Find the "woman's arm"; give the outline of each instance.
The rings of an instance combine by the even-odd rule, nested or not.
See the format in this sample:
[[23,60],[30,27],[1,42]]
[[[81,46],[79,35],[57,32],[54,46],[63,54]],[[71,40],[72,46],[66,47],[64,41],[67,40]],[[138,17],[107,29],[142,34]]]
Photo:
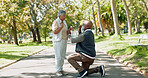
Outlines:
[[[64,24],[62,23],[60,24],[61,26],[53,31],[54,34],[58,34],[62,29],[63,28]],[[55,25],[57,25],[56,23]],[[57,23],[57,22],[56,22]]]

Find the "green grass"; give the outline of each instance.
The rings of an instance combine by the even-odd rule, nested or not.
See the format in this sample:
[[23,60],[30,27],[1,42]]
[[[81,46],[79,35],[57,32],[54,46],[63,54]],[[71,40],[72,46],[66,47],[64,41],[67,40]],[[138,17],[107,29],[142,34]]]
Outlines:
[[42,43],[34,42],[29,42],[18,45],[20,46],[52,46],[52,41],[45,41],[47,42],[42,41]]
[[[132,46],[129,44],[138,44],[138,39],[140,35],[141,34],[148,34],[146,33],[141,33],[139,34],[134,34],[130,36],[126,35],[116,37],[113,35],[114,36],[104,37],[99,38],[101,37],[98,38],[96,35],[95,40],[96,44],[99,44],[97,45],[96,46],[96,47],[102,49],[102,50],[115,56],[125,56],[125,58],[121,58],[126,61],[130,61],[130,62],[135,64],[137,66],[142,68],[140,69],[145,69],[148,73],[148,46],[147,48],[143,46]],[[146,40],[142,39],[140,43],[141,44],[146,44],[148,45],[148,40]]]
[[27,40],[18,46],[14,44],[0,44],[1,48],[0,46],[0,66],[2,66],[3,65],[19,59],[25,57],[41,50],[52,46],[52,42],[51,41],[47,41],[47,42],[42,41],[42,43],[38,44],[40,43],[34,42],[29,42],[33,40]]

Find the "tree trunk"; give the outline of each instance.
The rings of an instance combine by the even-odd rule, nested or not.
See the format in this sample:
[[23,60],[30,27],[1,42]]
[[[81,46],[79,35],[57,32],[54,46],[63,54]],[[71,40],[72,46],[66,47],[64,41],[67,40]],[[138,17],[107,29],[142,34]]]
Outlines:
[[129,14],[129,10],[125,0],[121,0],[123,1],[126,12],[128,24],[128,35],[132,35],[132,30],[130,18]]
[[115,33],[115,29],[113,24],[111,24],[112,32],[113,33]]
[[134,24],[135,22],[135,31],[137,34],[138,30],[137,25],[137,21],[136,18]]
[[36,7],[36,3],[34,6],[34,2],[32,5],[30,2],[31,7],[30,5],[30,14],[32,18],[32,19],[34,22],[34,26],[36,30],[36,34],[35,33],[34,29],[32,32],[33,34],[33,38],[35,42],[36,40],[36,36],[37,33],[38,42],[41,43],[41,40],[38,27],[37,25],[37,21],[36,16],[37,18]]
[[38,43],[41,43],[41,40],[39,30],[37,22],[37,18],[36,7],[37,7],[35,3],[35,10],[33,10],[34,18],[34,25],[36,29],[37,39],[38,37]]
[[45,43],[46,41],[46,35],[47,37],[46,32],[47,26],[46,24],[45,31]]
[[10,24],[9,26],[9,36],[10,34],[8,41],[8,43],[11,43],[12,39],[12,32],[10,28]]
[[97,0],[98,6],[98,17],[101,30],[102,37],[103,35],[104,37],[104,31],[101,19],[100,6],[100,4],[98,0]]
[[28,23],[26,23],[29,29],[32,33],[33,37],[33,42],[36,42],[37,41],[36,36],[36,35],[35,31],[33,27],[30,27]]
[[135,11],[135,21],[134,19],[135,23],[134,21],[135,27],[135,33],[139,32],[138,31],[137,24],[137,11]]
[[95,35],[99,35],[97,33],[97,29],[95,17],[94,10],[94,4],[92,2],[92,0],[91,0],[92,6],[92,11],[93,15],[94,25]]
[[115,3],[115,1],[113,0],[111,0],[111,6],[112,12],[114,23],[115,32],[116,38],[119,34],[120,35],[119,25],[118,21],[116,8]]
[[15,44],[18,45],[20,45],[18,43],[17,34],[16,25],[15,16],[13,16],[13,24],[12,28],[14,39]]
[[38,27],[36,27],[36,31],[38,40],[38,43],[41,43],[41,40],[39,31]]
[[37,41],[36,36],[36,34],[33,28],[31,30],[33,37],[33,42],[36,42]]
[[137,15],[137,21],[138,27],[137,28],[137,32],[140,33],[140,25],[139,20]]

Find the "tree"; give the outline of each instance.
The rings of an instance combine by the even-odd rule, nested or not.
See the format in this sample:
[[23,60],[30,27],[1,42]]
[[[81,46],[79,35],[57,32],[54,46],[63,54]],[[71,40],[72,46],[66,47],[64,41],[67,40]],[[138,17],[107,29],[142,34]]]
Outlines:
[[120,35],[119,25],[117,15],[116,6],[114,5],[116,5],[114,0],[110,0],[112,12],[114,23],[115,30],[115,34],[116,36]]
[[146,21],[145,20],[143,24],[144,24],[145,31],[147,32],[148,26],[148,20],[147,20]]
[[125,0],[121,0],[123,1],[126,12],[128,24],[128,35],[131,35],[132,33],[132,29],[131,25],[130,16],[129,17],[130,13],[129,15],[129,10]]
[[[111,11],[111,6],[109,6],[110,5],[109,0],[105,0],[105,1],[100,1],[100,8],[101,8],[101,21],[102,21],[103,29],[107,29],[109,33],[109,35],[113,35],[115,31],[114,31],[114,26],[113,25],[112,11]],[[98,18],[99,19],[99,18]],[[99,21],[99,20],[98,21]],[[99,24],[99,23],[98,24]]]
[[141,27],[139,26],[142,26],[144,21],[145,21],[146,18],[147,20],[147,12],[145,8],[145,5],[142,4],[144,3],[140,0],[135,0],[132,2],[132,6],[128,7],[130,8],[131,15],[132,13],[131,17],[132,21],[131,21],[134,26],[135,24],[135,29],[134,27],[135,33],[140,33],[141,32],[140,29]]
[[[41,40],[39,31],[37,21],[37,13],[36,8],[37,10],[37,5],[35,0],[32,0],[30,3],[30,14],[34,23],[34,25],[37,35],[38,38],[38,42],[41,43]],[[32,37],[35,38],[35,37],[36,36]],[[34,31],[33,29],[32,31]],[[33,34],[35,34],[34,32]]]
[[27,23],[29,22],[26,22],[27,25],[29,29],[32,33],[33,37],[33,42],[36,42],[37,41],[36,36],[35,30],[34,27],[29,24],[30,23],[32,22]]
[[145,0],[142,0],[143,3],[145,7],[147,14],[147,18],[148,16],[148,10]]
[[[1,24],[5,25],[7,29],[8,26],[10,30],[12,30],[13,35],[15,44],[18,45],[20,45],[18,43],[17,34],[17,30],[19,26],[20,23],[18,23],[22,21],[20,21],[21,17],[19,16],[23,16],[24,7],[25,7],[27,1],[17,1],[13,0],[15,1],[4,1],[3,4],[4,4],[2,10],[2,16],[3,16],[1,20],[2,21]],[[10,35],[10,41],[11,39],[11,33]]]
[[94,11],[94,4],[96,4],[91,1],[93,0],[90,0],[92,5],[92,12],[93,16],[94,24],[95,35],[98,35],[97,32],[96,19]]
[[103,37],[104,35],[104,31],[101,19],[100,6],[99,0],[97,0],[98,8],[98,17],[101,30],[101,33]]
[[14,15],[13,17],[13,21],[12,30],[14,38],[14,41],[16,45],[20,45],[18,43],[17,34],[16,21],[16,19]]
[[40,42],[41,44],[41,40],[40,31],[39,31],[41,23],[45,16],[47,11],[49,10],[50,6],[48,1],[44,0],[31,0],[30,3],[30,14],[32,18],[36,32],[39,44]]

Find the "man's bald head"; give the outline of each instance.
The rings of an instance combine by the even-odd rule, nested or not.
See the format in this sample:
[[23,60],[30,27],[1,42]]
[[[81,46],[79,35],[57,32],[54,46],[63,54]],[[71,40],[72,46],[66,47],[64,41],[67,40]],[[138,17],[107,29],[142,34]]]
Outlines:
[[85,20],[84,23],[84,27],[85,25],[84,30],[89,29],[91,29],[93,24],[90,20]]

